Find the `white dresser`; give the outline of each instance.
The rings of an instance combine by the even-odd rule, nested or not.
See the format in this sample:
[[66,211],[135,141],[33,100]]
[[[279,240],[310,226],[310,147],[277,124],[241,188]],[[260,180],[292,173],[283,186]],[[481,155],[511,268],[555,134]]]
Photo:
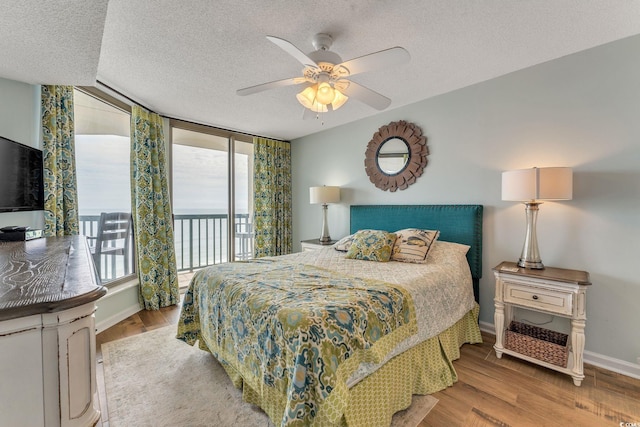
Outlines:
[[106,293],[106,289],[98,284],[90,253],[83,237],[73,236],[18,242],[0,243],[0,426],[82,427],[95,425],[100,417],[96,393],[95,334],[95,301]]

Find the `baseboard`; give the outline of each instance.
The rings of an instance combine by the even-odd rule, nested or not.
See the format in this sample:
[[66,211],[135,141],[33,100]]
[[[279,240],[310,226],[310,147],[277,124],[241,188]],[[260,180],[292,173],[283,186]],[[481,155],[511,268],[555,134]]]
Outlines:
[[[597,353],[585,350],[584,355],[584,363],[590,364],[614,372],[637,379],[640,379],[640,365]],[[495,336],[495,329],[494,324],[480,321],[479,324],[481,331]]]
[[640,365],[617,359],[604,355],[584,350],[584,362],[596,366],[634,378],[640,379]]
[[141,311],[141,309],[138,303],[135,303],[134,305],[127,307],[121,311],[113,315],[108,318],[96,323],[96,333],[99,333],[115,325],[128,317]]
[[487,333],[495,336],[495,329],[494,324],[486,323],[488,322],[479,321],[479,324],[480,330]]
[[141,310],[138,299],[138,280],[119,285],[109,289],[106,295],[97,302],[98,309],[96,313],[96,332],[100,333]]

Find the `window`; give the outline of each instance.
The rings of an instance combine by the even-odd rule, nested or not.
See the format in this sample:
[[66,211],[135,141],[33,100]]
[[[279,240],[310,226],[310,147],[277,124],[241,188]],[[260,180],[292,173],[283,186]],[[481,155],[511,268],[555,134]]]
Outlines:
[[[168,138],[171,142],[170,158],[172,175],[170,179],[177,267],[179,272],[189,271],[216,263],[253,258],[253,144],[250,136],[178,120],[170,119],[171,132]],[[80,233],[87,236],[102,282],[111,285],[127,280],[135,273],[135,263],[130,202],[130,110],[128,106],[92,88],[82,88],[74,93],[75,134]]]
[[87,236],[94,258],[95,264],[103,284],[112,283],[135,273],[131,226],[130,157],[130,113],[125,111],[80,90],[75,90],[74,97],[75,141],[80,233]]
[[253,145],[250,137],[232,134],[210,127],[172,120],[172,191],[176,258],[179,271],[188,271],[216,263],[253,258],[253,231],[252,224],[253,202]]

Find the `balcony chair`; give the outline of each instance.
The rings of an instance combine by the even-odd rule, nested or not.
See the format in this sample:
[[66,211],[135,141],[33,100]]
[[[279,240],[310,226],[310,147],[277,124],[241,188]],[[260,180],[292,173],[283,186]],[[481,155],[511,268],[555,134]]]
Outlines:
[[[93,257],[97,272],[102,277],[101,263],[103,254],[112,256],[119,255],[123,255],[124,275],[130,274],[130,268],[129,264],[130,258],[130,250],[132,227],[132,220],[131,213],[125,212],[120,212],[106,213],[102,212],[98,221],[97,236],[87,238],[95,240],[92,250]],[[113,275],[115,279],[115,271]]]
[[236,260],[245,260],[253,258],[253,232],[251,223],[244,223],[236,223],[235,237],[238,239],[239,244],[239,248],[236,248]]

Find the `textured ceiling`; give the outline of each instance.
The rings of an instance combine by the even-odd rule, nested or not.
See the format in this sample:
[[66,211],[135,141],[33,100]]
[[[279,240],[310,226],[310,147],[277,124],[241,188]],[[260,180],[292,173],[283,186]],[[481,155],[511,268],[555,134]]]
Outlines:
[[107,10],[108,0],[93,0],[89,1],[77,0],[55,1],[31,0],[1,0],[0,5],[0,77],[36,84],[47,83],[52,84],[91,85],[95,83]]
[[375,109],[351,99],[341,109],[324,115],[322,120],[302,120],[303,108],[295,99],[297,87],[285,87],[243,97],[234,92],[240,88],[300,75],[303,66],[264,37],[270,35],[286,39],[306,53],[313,51],[312,36],[322,31],[334,36],[332,49],[345,60],[395,46],[402,46],[412,55],[409,63],[360,74],[351,79],[392,99],[392,109],[569,54],[640,33],[640,0],[457,0],[389,0],[257,1],[91,0],[3,0],[0,18],[0,77],[32,83],[90,85],[100,81],[161,114],[248,133],[290,140],[379,113]]

